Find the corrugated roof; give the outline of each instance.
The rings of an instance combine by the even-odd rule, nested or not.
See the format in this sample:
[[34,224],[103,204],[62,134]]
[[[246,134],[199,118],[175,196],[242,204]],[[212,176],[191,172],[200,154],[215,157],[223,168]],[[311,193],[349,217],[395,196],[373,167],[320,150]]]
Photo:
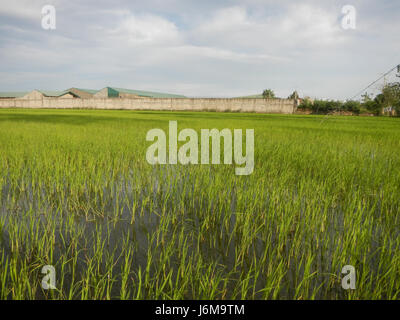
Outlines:
[[69,93],[69,91],[68,90],[62,91],[58,91],[42,90],[36,90],[38,91],[44,95],[48,97],[58,97],[67,93]]
[[[136,95],[142,97],[165,98],[186,98],[185,96],[181,95],[165,93],[137,90],[126,89],[122,88],[106,87],[109,97],[118,97],[120,93],[126,93]],[[41,90],[35,90],[48,97],[57,97],[61,96],[70,92],[70,90],[75,89],[91,94],[95,94],[101,90],[86,89],[78,88],[72,88],[63,91]],[[0,92],[0,98],[15,98],[23,96],[31,92]]]
[[186,98],[186,97],[182,95],[163,93],[157,92],[143,91],[139,90],[135,90],[120,88],[114,88],[114,87],[110,89],[113,89],[119,92],[124,93],[133,94],[144,97],[163,98]]
[[106,88],[108,92],[108,97],[118,97],[119,95],[119,91],[114,89],[115,88],[107,87]]
[[17,98],[21,97],[25,95],[30,92],[0,92],[0,98]]
[[88,89],[76,88],[72,88],[68,90],[75,89],[88,93],[93,94],[94,94],[98,92],[100,90]]

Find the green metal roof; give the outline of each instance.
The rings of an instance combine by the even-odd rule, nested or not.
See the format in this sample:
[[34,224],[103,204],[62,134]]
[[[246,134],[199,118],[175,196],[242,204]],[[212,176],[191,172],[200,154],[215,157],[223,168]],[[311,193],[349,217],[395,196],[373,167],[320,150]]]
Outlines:
[[118,92],[124,93],[133,94],[143,97],[163,98],[186,98],[185,96],[181,95],[164,93],[156,92],[145,91],[137,90],[126,89],[120,88],[110,88]]
[[30,92],[0,92],[0,98],[16,98],[21,97],[25,95]]
[[114,88],[108,87],[107,86],[108,93],[108,97],[118,97],[119,95],[119,91],[115,90]]
[[[118,97],[120,93],[124,93],[133,94],[141,97],[164,98],[187,98],[182,95],[154,92],[147,91],[126,89],[122,88],[106,87],[109,97]],[[100,91],[99,90],[87,89],[75,88],[71,88],[63,91],[41,90],[35,90],[48,97],[58,97],[63,95],[69,93],[71,89],[76,89],[90,94],[94,94]],[[13,98],[22,97],[30,92],[0,92],[0,98]]]

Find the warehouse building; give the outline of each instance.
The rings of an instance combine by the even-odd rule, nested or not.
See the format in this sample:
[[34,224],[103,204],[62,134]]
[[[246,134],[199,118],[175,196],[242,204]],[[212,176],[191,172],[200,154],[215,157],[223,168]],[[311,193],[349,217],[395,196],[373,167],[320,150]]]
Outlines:
[[79,98],[86,99],[88,99],[93,98],[94,94],[95,94],[99,91],[97,90],[87,89],[75,88],[71,88],[67,90],[65,90]]
[[71,92],[67,91],[69,90],[63,91],[48,91],[38,90],[34,90],[30,92],[21,97],[20,98],[20,99],[29,100],[35,100],[47,98],[73,98],[77,97],[76,95]]
[[181,95],[162,93],[157,92],[143,91],[127,89],[120,88],[106,87],[97,92],[93,97],[96,98],[186,98],[185,96]]
[[108,87],[106,87],[100,90],[72,88],[62,91],[38,90],[37,89],[30,92],[0,92],[0,99],[13,99],[36,100],[50,98],[71,99],[76,98],[85,99],[100,98],[104,99],[109,98],[131,99],[148,98],[187,98],[182,95],[158,92],[136,90]]
[[99,98],[126,98],[130,99],[145,98],[187,98],[182,95],[145,91],[144,91],[110,87],[106,87],[100,90],[73,88],[75,87],[62,91],[37,90],[37,89],[30,92],[0,92],[0,99],[14,99],[35,100],[49,98],[71,99],[76,98],[86,99]]
[[29,92],[0,92],[0,99],[11,99],[20,98],[27,94]]

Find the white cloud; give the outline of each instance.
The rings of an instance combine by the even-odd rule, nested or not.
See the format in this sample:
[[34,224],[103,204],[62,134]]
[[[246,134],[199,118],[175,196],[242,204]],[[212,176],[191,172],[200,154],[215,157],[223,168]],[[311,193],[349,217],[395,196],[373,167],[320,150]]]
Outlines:
[[109,30],[102,30],[107,38],[112,41],[125,41],[129,44],[140,45],[144,45],[148,44],[155,45],[155,44],[160,45],[165,44],[172,45],[181,41],[181,37],[178,29],[175,24],[159,16],[149,14],[143,15],[136,15],[130,14],[124,16],[122,20],[118,25],[118,26]]
[[320,8],[313,5],[297,4],[289,7],[288,12],[282,20],[276,23],[277,26],[276,31],[281,30],[282,35],[293,40],[293,45],[297,45],[303,43],[307,43],[311,46],[328,46],[343,43],[347,38],[348,33],[343,32],[340,25],[337,12]]
[[222,9],[217,11],[210,20],[205,21],[198,27],[197,32],[202,33],[208,34],[216,32],[231,32],[236,30],[240,30],[244,28],[254,26],[254,23],[250,22],[247,15],[246,8],[237,6]]
[[[322,9],[313,5],[305,4],[296,4],[287,6],[281,13],[276,15],[267,17],[252,16],[248,12],[245,7],[236,7],[226,8],[216,12],[210,20],[205,21],[190,34],[190,38],[197,39],[201,43],[211,42],[215,45],[232,48],[234,47],[251,50],[264,50],[264,52],[279,51],[279,49],[296,48],[307,48],[314,47],[319,48],[344,43],[348,38],[341,28],[338,19],[338,14],[333,11]],[[280,50],[280,53],[285,55],[285,51]]]
[[48,5],[54,5],[58,6],[60,4],[60,0],[2,0],[0,7],[0,15],[10,16],[27,19],[33,20],[37,20],[40,22],[42,16],[41,11],[43,6]]

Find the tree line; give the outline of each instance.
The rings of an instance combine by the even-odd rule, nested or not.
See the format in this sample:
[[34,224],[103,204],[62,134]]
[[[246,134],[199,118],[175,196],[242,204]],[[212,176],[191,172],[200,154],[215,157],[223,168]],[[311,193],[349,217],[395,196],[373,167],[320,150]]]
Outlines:
[[[376,116],[387,114],[400,116],[400,82],[394,82],[385,85],[379,94],[374,97],[365,93],[360,101],[356,100],[349,100],[345,101],[335,100],[323,100],[319,99],[313,100],[309,98],[300,99],[301,102],[297,109],[311,111],[311,113],[318,114],[326,114],[338,112],[347,112],[355,114],[372,114]],[[275,94],[271,88],[263,91],[263,98],[275,98]],[[287,98],[292,99],[299,99],[299,94],[295,91]]]

